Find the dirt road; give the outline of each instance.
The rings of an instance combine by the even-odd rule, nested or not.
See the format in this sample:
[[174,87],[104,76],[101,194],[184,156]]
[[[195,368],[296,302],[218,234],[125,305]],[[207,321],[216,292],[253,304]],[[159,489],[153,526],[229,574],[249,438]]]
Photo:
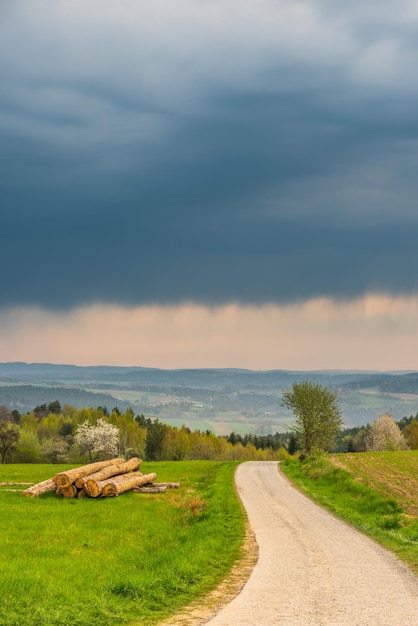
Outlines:
[[269,462],[250,462],[239,466],[236,477],[237,486],[259,546],[259,559],[248,581],[239,595],[207,622],[208,626],[418,626],[418,579],[392,555],[364,536],[330,515],[294,489],[277,470],[277,464]]

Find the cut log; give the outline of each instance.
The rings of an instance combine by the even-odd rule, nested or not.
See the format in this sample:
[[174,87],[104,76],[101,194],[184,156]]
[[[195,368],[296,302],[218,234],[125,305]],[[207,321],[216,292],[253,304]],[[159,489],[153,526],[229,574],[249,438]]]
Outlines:
[[167,487],[165,486],[152,486],[148,487],[135,487],[132,491],[139,493],[162,493],[167,491]]
[[123,474],[132,471],[138,470],[142,461],[137,457],[132,457],[129,461],[115,465],[111,465],[104,468],[99,471],[77,479],[75,482],[76,487],[80,489],[84,487],[84,484],[88,481],[94,481],[99,482],[116,475]]
[[72,469],[56,474],[53,478],[57,487],[65,488],[68,487],[79,478],[83,477],[96,472],[110,465],[116,465],[124,462],[125,461],[121,458],[97,462],[77,468]]
[[88,494],[83,490],[85,489],[80,489],[79,491],[78,489],[77,496],[75,496],[79,499],[86,498],[88,497]]
[[118,481],[111,479],[108,484],[103,487],[101,496],[105,497],[109,497],[116,496],[140,486],[152,482],[156,477],[156,473],[150,473],[150,474],[139,476],[125,475],[122,480]]
[[31,482],[0,482],[0,486],[14,486],[21,485],[19,486],[26,485],[33,485],[33,483]]
[[173,489],[177,489],[180,487],[180,483],[176,482],[167,482],[159,483],[153,482],[153,486],[164,487]]
[[21,494],[30,497],[36,497],[44,493],[51,492],[56,492],[56,485],[53,479],[51,478],[36,484],[32,486],[21,492]]
[[136,472],[131,472],[127,474],[118,475],[101,481],[92,480],[88,479],[83,487],[86,492],[90,497],[95,498],[101,495],[103,488],[109,483],[117,483],[123,480],[127,477],[139,477],[144,475],[138,471]]
[[75,485],[72,484],[68,487],[62,488],[62,495],[66,498],[75,498],[77,495],[77,487],[76,489]]
[[142,487],[138,487],[134,488],[134,491],[140,493],[159,493],[164,492],[168,489],[176,489],[180,487],[180,483],[176,482],[170,483],[169,482],[161,483],[153,482],[148,485],[150,486]]

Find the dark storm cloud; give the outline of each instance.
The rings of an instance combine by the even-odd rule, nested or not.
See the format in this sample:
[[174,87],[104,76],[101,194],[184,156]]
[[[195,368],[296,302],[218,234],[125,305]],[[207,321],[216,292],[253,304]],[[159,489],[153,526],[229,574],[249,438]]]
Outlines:
[[[413,71],[418,52],[410,46],[414,20],[399,23],[389,5],[382,3],[382,14],[371,29],[377,5],[365,2],[340,15],[326,2],[305,2],[308,18],[293,16],[291,3],[265,3],[264,11],[282,6],[284,14],[276,15],[278,34],[254,1],[238,5],[219,2],[218,10],[229,8],[235,18],[228,32],[194,3],[179,3],[179,22],[191,41],[147,14],[138,34],[129,22],[140,10],[128,2],[120,2],[120,15],[112,3],[91,3],[109,20],[98,23],[78,3],[63,23],[65,3],[59,2],[45,24],[29,8],[46,9],[47,2],[16,3],[17,10],[5,14],[8,38],[0,45],[2,82],[0,90],[0,261],[3,269],[0,303],[3,307],[33,303],[60,309],[99,300],[132,304],[193,300],[203,303],[293,301],[324,295],[345,298],[373,291],[416,293],[418,214],[416,203],[418,188],[418,85]],[[246,11],[259,20],[251,40],[241,18]],[[169,3],[157,2],[160,11],[171,11]],[[370,27],[370,47],[363,41]],[[108,51],[109,36],[116,49]]]

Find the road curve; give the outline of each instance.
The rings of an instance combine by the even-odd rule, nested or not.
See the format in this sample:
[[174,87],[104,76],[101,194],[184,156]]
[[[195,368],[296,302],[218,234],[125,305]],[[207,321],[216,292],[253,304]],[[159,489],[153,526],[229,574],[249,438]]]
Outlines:
[[207,626],[418,626],[418,579],[394,556],[363,535],[317,506],[288,483],[278,470],[276,462],[247,462],[237,468],[236,483],[259,547],[259,559],[248,581],[238,596],[207,622]]

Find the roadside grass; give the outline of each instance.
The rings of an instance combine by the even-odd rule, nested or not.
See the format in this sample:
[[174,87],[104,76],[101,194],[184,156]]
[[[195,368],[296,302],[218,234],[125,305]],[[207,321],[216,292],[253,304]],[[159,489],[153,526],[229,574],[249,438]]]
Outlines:
[[[5,626],[70,626],[151,625],[172,614],[212,589],[224,578],[241,554],[244,535],[245,516],[233,486],[233,477],[237,464],[206,461],[144,463],[142,469],[146,473],[155,471],[159,482],[180,482],[181,488],[161,494],[126,493],[116,498],[71,500],[48,494],[35,498],[27,498],[8,490],[11,486],[0,487],[0,573],[1,588],[0,625]],[[0,469],[0,482],[39,482],[68,467],[53,465],[2,465]]]
[[[296,484],[300,489],[317,502],[393,552],[407,564],[418,575],[418,518],[411,508],[411,502],[415,508],[418,500],[418,494],[412,480],[409,484],[406,478],[417,473],[418,451],[403,451],[386,453],[363,453],[353,454],[350,463],[347,455],[339,454],[330,456],[324,455],[312,456],[301,462],[294,459],[283,461],[280,466],[284,474]],[[390,487],[393,467],[403,468],[400,472],[405,476],[403,492],[396,492]],[[377,483],[375,465],[379,465],[379,486]],[[358,473],[353,469],[357,467],[362,469]]]

